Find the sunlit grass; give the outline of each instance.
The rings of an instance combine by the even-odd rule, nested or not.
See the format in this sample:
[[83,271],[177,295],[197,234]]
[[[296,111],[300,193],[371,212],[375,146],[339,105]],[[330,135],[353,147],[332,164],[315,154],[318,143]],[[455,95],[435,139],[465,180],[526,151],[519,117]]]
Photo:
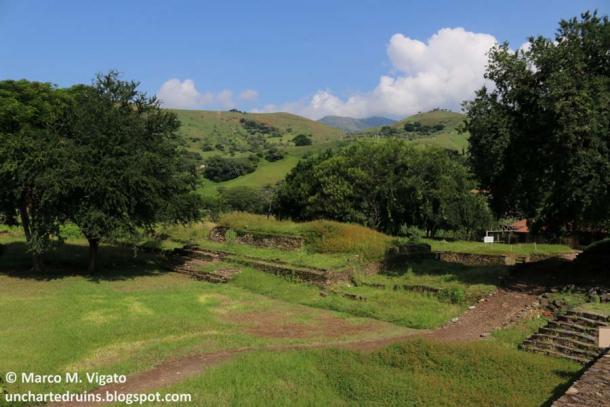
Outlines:
[[537,406],[565,390],[567,382],[581,367],[568,361],[519,351],[492,344],[477,343],[467,344],[440,344],[414,340],[369,354],[343,350],[324,350],[276,353],[262,352],[245,355],[211,369],[198,377],[164,390],[174,392],[192,392],[195,396],[194,403],[219,406],[325,405],[342,406],[354,405],[401,406]]
[[431,245],[433,251],[442,251],[466,253],[479,254],[491,254],[520,255],[524,256],[529,255],[549,255],[569,253],[573,251],[568,245],[554,244],[542,244],[530,243],[508,244],[500,243],[486,244],[481,242],[465,241],[449,241],[428,239],[424,239],[425,242]]

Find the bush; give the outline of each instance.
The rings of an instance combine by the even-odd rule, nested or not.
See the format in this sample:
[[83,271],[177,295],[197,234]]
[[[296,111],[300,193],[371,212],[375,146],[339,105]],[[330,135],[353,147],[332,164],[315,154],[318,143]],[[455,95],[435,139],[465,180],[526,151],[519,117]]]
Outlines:
[[298,135],[294,137],[292,141],[294,142],[295,146],[305,146],[310,145],[312,144],[312,140],[310,136],[303,134],[298,134]]
[[244,118],[240,118],[240,123],[244,129],[250,133],[254,134],[258,133],[268,135],[272,137],[280,137],[281,135],[280,131],[276,128],[267,124]]
[[226,181],[255,171],[257,167],[259,158],[254,155],[252,155],[245,158],[229,158],[218,156],[214,156],[207,160],[204,174],[205,178],[218,182]]
[[285,155],[284,152],[283,152],[279,150],[275,147],[271,147],[264,153],[264,157],[267,161],[272,162],[277,161],[283,159]]

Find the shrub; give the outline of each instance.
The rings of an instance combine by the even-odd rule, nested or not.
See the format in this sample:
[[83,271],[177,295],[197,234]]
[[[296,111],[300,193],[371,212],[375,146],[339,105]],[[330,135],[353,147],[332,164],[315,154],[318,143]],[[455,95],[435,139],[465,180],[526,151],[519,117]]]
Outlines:
[[264,153],[264,157],[267,161],[272,162],[277,161],[283,159],[285,155],[284,153],[273,146],[274,147],[271,147]]
[[255,171],[258,163],[258,157],[252,155],[245,158],[230,158],[218,156],[214,156],[207,160],[204,174],[205,178],[209,179],[216,182],[220,182],[236,178],[238,177]]
[[277,137],[281,136],[280,131],[276,128],[267,124],[244,118],[240,118],[240,123],[244,129],[250,133],[254,134],[258,133],[268,135],[272,137]]
[[312,144],[312,140],[310,136],[303,134],[299,134],[293,138],[292,141],[294,142],[295,146],[305,146],[310,145]]

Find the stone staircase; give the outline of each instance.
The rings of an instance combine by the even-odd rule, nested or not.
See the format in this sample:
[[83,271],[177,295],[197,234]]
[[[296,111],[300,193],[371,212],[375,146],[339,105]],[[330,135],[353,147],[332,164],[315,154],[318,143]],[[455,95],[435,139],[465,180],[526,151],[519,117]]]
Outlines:
[[549,323],[524,341],[521,345],[521,349],[569,359],[582,364],[586,364],[600,355],[602,351],[597,344],[598,328],[610,326],[610,316],[599,315],[594,313],[575,311],[568,311]]
[[188,275],[193,278],[201,281],[205,281],[213,283],[226,283],[232,279],[240,271],[237,269],[220,269],[210,272],[201,270],[201,267],[211,263],[208,261],[196,258],[188,258],[183,263],[173,266],[173,271]]

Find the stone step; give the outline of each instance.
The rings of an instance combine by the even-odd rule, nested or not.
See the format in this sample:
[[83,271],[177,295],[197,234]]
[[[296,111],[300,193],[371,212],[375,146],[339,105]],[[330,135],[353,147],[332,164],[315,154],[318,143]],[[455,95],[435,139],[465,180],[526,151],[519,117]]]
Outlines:
[[595,352],[599,350],[595,341],[580,341],[573,338],[566,337],[554,335],[550,335],[539,333],[537,333],[527,338],[531,341],[536,341],[549,342],[576,349],[585,350],[589,350]]
[[585,333],[577,331],[566,329],[552,328],[547,326],[539,328],[539,333],[549,335],[553,335],[555,336],[571,338],[588,342],[593,342],[594,344],[597,340],[597,337],[593,335],[589,335]]
[[569,330],[571,331],[584,333],[593,336],[597,336],[597,327],[592,327],[580,325],[572,322],[562,321],[557,320],[549,322],[546,326],[548,328],[553,328]]
[[532,352],[545,354],[546,355],[556,357],[568,359],[580,364],[587,364],[590,360],[589,358],[570,355],[567,355],[563,353],[547,349],[540,348],[534,345],[527,346],[522,346],[522,349]]
[[558,319],[562,321],[576,323],[582,326],[595,327],[603,327],[608,325],[608,322],[604,322],[597,320],[584,317],[570,314],[559,315]]
[[589,320],[594,320],[602,322],[607,325],[610,325],[610,316],[590,312],[578,311],[569,311],[565,314],[568,315],[573,315],[573,316],[585,318]]
[[530,341],[529,339],[523,342],[524,347],[534,346],[535,347],[549,350],[567,355],[582,357],[589,359],[599,356],[599,351],[597,352],[592,351],[588,350],[575,349],[569,346],[562,345],[552,342],[534,341]]
[[229,278],[212,273],[206,272],[197,272],[190,270],[181,268],[177,268],[173,270],[179,273],[187,275],[197,280],[210,282],[213,283],[227,283],[229,280]]

